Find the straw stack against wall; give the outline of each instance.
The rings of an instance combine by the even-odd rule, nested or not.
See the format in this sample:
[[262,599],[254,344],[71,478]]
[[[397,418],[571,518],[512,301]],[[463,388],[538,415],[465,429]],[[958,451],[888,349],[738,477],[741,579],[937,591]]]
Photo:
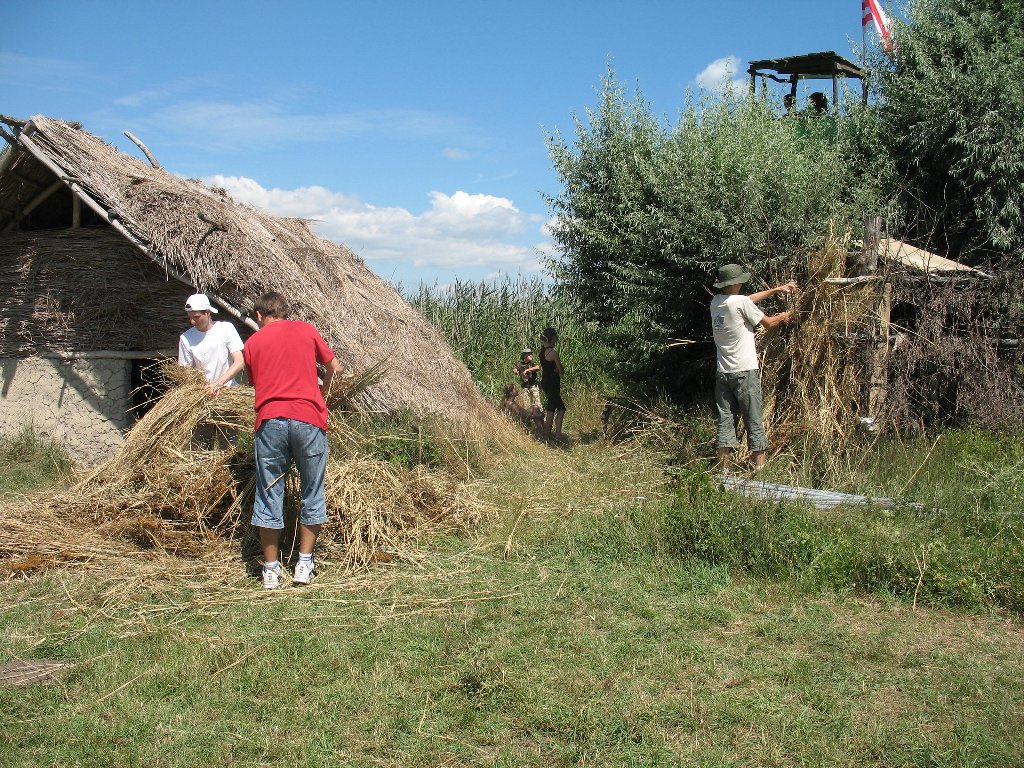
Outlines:
[[822,446],[841,448],[855,430],[858,413],[862,412],[864,379],[864,344],[857,341],[867,336],[876,317],[879,299],[879,282],[831,283],[826,279],[844,276],[849,238],[832,234],[822,249],[808,255],[807,278],[793,304],[795,321],[764,339],[762,369],[766,422],[771,425],[773,442],[787,442],[801,436],[815,436]]

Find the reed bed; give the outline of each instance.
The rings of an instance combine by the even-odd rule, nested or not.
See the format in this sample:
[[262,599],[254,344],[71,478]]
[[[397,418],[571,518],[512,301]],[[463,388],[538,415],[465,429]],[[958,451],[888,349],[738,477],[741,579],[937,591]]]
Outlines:
[[516,380],[510,369],[519,362],[522,348],[531,348],[539,361],[539,334],[547,326],[555,327],[559,334],[558,350],[566,370],[563,385],[569,404],[583,399],[585,392],[596,390],[609,395],[618,389],[611,375],[613,354],[601,341],[596,328],[580,322],[567,301],[550,285],[539,279],[506,277],[494,282],[457,281],[447,286],[421,286],[409,301],[441,334],[470,372],[478,388],[491,402],[500,402],[506,384]]

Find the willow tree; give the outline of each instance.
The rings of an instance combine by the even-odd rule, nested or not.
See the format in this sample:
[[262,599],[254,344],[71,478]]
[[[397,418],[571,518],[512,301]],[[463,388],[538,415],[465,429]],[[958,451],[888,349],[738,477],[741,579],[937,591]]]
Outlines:
[[577,307],[579,319],[596,324],[622,358],[622,373],[645,383],[672,388],[680,362],[671,345],[675,339],[701,340],[711,337],[707,308],[716,267],[735,260],[751,267],[756,286],[798,274],[805,250],[820,243],[833,221],[852,224],[859,219],[855,201],[865,197],[851,188],[848,132],[830,118],[780,118],[767,102],[740,94],[689,101],[674,126],[656,118],[642,97],[629,98],[611,73],[603,81],[598,106],[575,120],[576,138],[571,142],[556,132],[547,136],[550,156],[561,180],[561,192],[547,199],[554,218],[553,233],[561,253],[549,265],[562,291]]

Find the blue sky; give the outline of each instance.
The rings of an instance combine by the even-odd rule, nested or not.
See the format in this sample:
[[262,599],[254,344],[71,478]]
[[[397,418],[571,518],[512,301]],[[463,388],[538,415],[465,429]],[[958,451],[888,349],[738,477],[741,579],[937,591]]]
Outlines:
[[614,2],[610,1],[372,2],[153,1],[77,3],[38,0],[6,4],[0,48],[0,112],[19,117],[42,114],[76,121],[124,151],[142,156],[121,132],[133,131],[169,171],[227,188],[234,197],[275,214],[313,218],[318,234],[351,247],[382,277],[405,286],[541,272],[541,256],[554,248],[545,230],[550,217],[543,195],[559,192],[544,141],[545,130],[574,136],[574,116],[595,105],[597,90],[610,62],[620,83],[639,88],[654,110],[671,122],[684,106],[688,89],[715,88],[732,69],[741,78],[749,60],[827,50],[851,57],[861,38],[859,0],[778,0],[774,2]]

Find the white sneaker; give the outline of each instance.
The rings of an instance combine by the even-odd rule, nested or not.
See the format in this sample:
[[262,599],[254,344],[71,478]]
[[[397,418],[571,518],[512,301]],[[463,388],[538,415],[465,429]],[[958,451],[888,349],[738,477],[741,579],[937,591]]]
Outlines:
[[295,567],[292,580],[294,584],[303,585],[307,585],[311,583],[315,574],[315,565],[313,561],[305,562],[300,560]]
[[263,567],[262,577],[263,589],[272,590],[279,588],[284,577],[284,572],[279,564],[272,568]]

